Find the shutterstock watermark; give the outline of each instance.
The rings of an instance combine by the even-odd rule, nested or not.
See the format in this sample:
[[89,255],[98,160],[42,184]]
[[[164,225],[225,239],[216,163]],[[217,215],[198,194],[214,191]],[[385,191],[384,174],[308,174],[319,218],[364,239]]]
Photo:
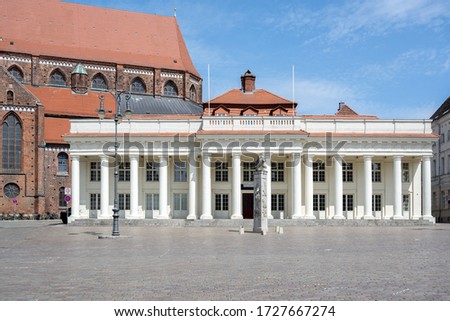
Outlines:
[[[141,141],[132,140],[130,134],[119,135],[118,158],[119,163],[126,161],[132,156],[139,156],[139,167],[145,166],[145,161],[157,161],[161,158],[170,157],[175,161],[190,162],[192,166],[201,167],[201,162],[206,161],[206,157],[200,157],[206,155],[212,156],[216,159],[225,159],[229,156],[235,154],[239,154],[249,161],[255,161],[261,156],[267,158],[271,155],[276,155],[281,158],[286,157],[286,167],[288,168],[305,159],[319,154],[321,159],[325,161],[327,167],[332,165],[330,156],[336,157],[340,157],[339,151],[347,144],[347,140],[341,140],[335,139],[332,133],[326,133],[324,139],[303,143],[299,140],[286,141],[280,140],[278,134],[275,139],[272,134],[267,134],[261,139],[250,139],[246,137],[241,140],[236,139],[232,140],[228,139],[202,142],[198,140],[195,134],[191,134],[186,136],[175,134],[160,141],[149,141],[144,143]],[[102,147],[102,155],[110,157],[114,157],[114,142],[107,142]],[[304,157],[292,157],[293,154],[298,154]],[[113,167],[113,162],[108,162],[108,166]],[[310,166],[309,163],[305,162],[306,166]]]

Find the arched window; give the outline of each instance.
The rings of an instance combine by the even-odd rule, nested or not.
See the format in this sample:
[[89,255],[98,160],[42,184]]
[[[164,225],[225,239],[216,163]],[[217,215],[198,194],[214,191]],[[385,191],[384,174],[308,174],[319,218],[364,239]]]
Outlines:
[[12,171],[21,169],[22,141],[22,127],[20,122],[18,118],[13,114],[9,114],[4,120],[2,124],[2,167],[4,170],[8,170]]
[[170,80],[165,84],[164,89],[164,95],[167,96],[178,96],[178,92],[177,87],[173,81]]
[[51,73],[50,78],[49,84],[55,86],[65,86],[66,84],[65,77],[61,71],[57,70],[56,70]]
[[60,187],[59,190],[59,207],[66,207],[67,205],[65,199],[65,187]]
[[144,93],[146,92],[146,88],[144,83],[140,78],[136,78],[132,81],[131,86],[131,92],[134,93]]
[[194,101],[196,101],[196,91],[194,86],[193,84],[190,88],[190,99]]
[[8,69],[8,70],[14,78],[20,82],[23,82],[23,73],[18,67],[14,66]]
[[14,93],[11,91],[7,91],[7,104],[12,105],[14,104]]
[[105,90],[107,90],[107,85],[105,77],[101,74],[96,74],[92,79],[92,89]]
[[57,172],[60,174],[67,174],[68,172],[68,155],[65,153],[59,153],[57,157],[58,159],[58,165]]

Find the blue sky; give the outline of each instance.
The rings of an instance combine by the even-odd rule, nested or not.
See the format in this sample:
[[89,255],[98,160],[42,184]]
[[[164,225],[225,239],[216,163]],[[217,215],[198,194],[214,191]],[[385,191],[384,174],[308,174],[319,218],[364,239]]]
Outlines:
[[450,0],[349,0],[335,1],[299,0],[134,0],[69,0],[75,2],[119,9],[173,16],[173,7],[177,7],[177,19],[194,64],[204,79],[203,99],[207,101],[207,69],[210,64],[211,99],[233,88],[240,88],[240,76],[249,68],[256,76],[256,86],[271,91],[288,99],[292,99],[292,65],[295,65],[295,100],[299,103],[298,112],[302,114],[332,114],[336,112],[339,101],[343,101],[360,114],[370,114],[392,119],[429,118],[450,94]]

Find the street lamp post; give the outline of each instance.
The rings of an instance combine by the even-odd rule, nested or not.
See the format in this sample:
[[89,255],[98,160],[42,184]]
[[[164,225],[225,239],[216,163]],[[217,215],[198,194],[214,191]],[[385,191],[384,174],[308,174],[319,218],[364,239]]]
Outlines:
[[[118,124],[122,121],[123,117],[121,109],[121,105],[122,95],[125,95],[126,104],[125,117],[128,118],[132,113],[129,107],[129,102],[131,95],[127,92],[116,92],[115,97],[115,107],[114,120],[115,125],[114,140],[115,140],[114,147],[114,194],[113,217],[113,226],[112,237],[120,236],[119,229],[119,221],[118,182],[118,169],[119,165],[118,160],[118,149],[119,145],[118,140]],[[113,111],[109,110],[105,110],[104,105],[104,96],[99,94],[100,103],[100,107],[98,111],[98,115],[101,120],[105,119],[106,113],[112,113]]]

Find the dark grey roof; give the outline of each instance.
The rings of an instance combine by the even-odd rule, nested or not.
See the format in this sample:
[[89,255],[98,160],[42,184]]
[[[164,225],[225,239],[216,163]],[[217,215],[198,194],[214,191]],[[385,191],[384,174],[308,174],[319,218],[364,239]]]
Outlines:
[[134,114],[141,114],[160,115],[164,114],[181,115],[199,115],[203,114],[203,106],[192,101],[174,97],[156,97],[145,95],[132,94],[129,103],[130,108]]
[[448,113],[450,110],[450,97],[446,99],[446,100],[438,109],[430,118],[430,119],[435,120],[440,118],[444,115]]

